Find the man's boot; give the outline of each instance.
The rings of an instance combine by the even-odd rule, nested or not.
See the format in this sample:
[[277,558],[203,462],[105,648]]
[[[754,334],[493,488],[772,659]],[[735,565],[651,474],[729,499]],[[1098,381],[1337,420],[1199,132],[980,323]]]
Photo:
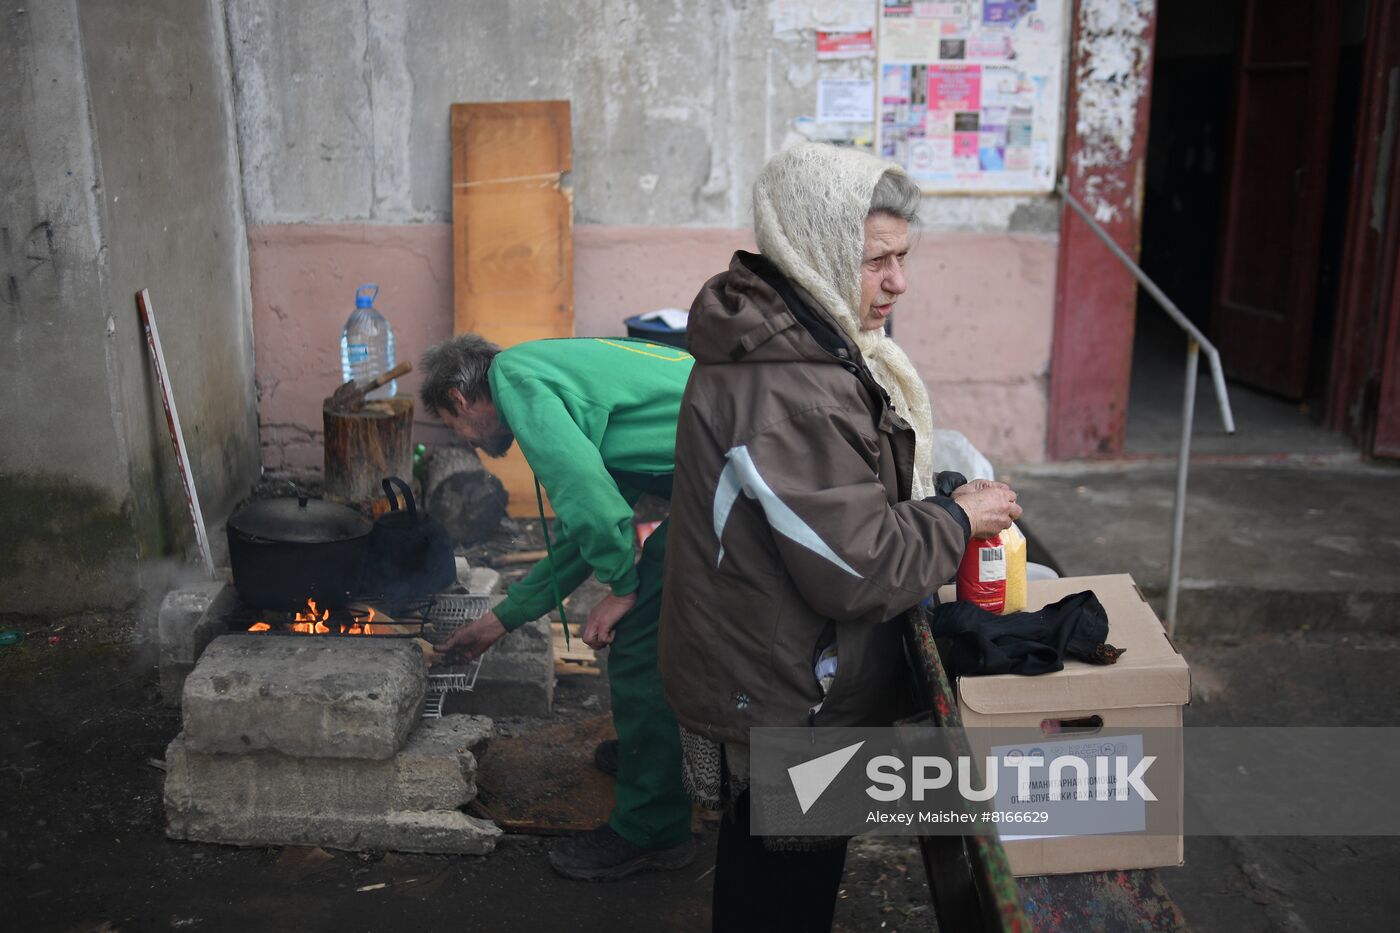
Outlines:
[[595,748],[593,762],[596,768],[603,773],[616,778],[618,771],[619,740],[614,739],[601,741]]
[[696,846],[693,838],[688,838],[680,845],[663,849],[645,849],[626,840],[606,823],[595,830],[562,840],[549,853],[550,865],[567,878],[585,881],[615,881],[641,871],[674,870],[689,864],[695,856]]

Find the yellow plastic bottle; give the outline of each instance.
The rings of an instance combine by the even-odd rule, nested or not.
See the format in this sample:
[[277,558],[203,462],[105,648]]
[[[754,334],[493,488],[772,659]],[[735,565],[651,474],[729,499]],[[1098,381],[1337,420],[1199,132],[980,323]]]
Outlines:
[[1009,528],[999,534],[1005,550],[1006,572],[1006,584],[1004,608],[1002,615],[1025,610],[1027,603],[1027,553],[1026,538],[1013,523]]

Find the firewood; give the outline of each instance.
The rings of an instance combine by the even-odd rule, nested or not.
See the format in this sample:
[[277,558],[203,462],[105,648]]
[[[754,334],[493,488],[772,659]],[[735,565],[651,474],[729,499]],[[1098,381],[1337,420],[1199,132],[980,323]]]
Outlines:
[[483,468],[475,452],[466,447],[444,447],[436,450],[428,461],[424,496],[426,512],[441,522],[456,542],[465,547],[471,547],[489,538],[505,518],[508,495],[498,479]]
[[548,556],[546,550],[530,550],[505,554],[495,559],[495,564],[502,566],[508,566],[527,563],[536,563]]

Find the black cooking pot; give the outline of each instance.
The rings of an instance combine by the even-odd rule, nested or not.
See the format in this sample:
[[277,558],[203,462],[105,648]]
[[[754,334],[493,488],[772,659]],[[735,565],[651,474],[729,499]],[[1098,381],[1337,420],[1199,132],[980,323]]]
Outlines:
[[399,477],[388,477],[382,484],[391,509],[379,517],[374,524],[358,591],[385,603],[390,613],[407,602],[437,594],[456,581],[453,540],[441,523],[418,511],[409,485]]
[[344,606],[355,596],[372,528],[371,521],[350,508],[301,496],[254,502],[235,512],[226,523],[233,583],[243,601],[251,607],[292,611],[305,608],[308,598],[327,608]]

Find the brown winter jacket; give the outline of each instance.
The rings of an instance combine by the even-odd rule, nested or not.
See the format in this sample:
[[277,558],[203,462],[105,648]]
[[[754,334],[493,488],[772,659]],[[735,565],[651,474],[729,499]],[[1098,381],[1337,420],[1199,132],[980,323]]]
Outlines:
[[[971,531],[962,509],[945,498],[909,502],[915,436],[861,361],[859,351],[820,307],[764,257],[739,251],[727,271],[706,283],[690,308],[689,348],[696,361],[680,410],[659,648],[666,697],[682,725],[716,740],[748,743],[748,728],[761,726],[888,724],[897,713],[907,678],[902,639],[902,615],[954,575]],[[834,638],[839,656],[839,669],[825,700],[814,673],[814,661]]]

